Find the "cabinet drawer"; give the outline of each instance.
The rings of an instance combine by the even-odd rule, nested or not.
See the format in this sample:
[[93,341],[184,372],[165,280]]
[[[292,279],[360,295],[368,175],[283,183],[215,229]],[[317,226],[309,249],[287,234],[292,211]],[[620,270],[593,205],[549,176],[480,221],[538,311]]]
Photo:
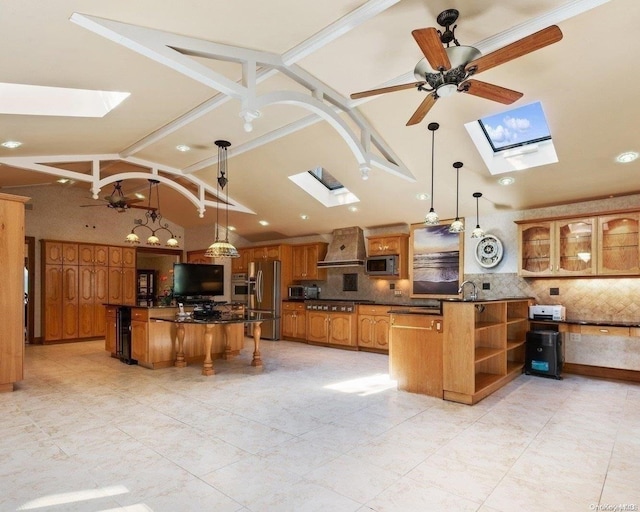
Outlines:
[[586,325],[582,325],[580,328],[580,334],[591,335],[618,336],[630,336],[630,329],[627,327],[607,326]]
[[390,310],[390,306],[376,305],[358,305],[358,313],[365,315],[387,315],[389,310]]
[[134,308],[132,311],[131,316],[132,320],[147,321],[149,316],[148,311],[147,309],[141,309]]
[[305,307],[304,303],[300,302],[283,302],[282,307],[283,310],[290,311],[305,311]]
[[106,317],[109,318],[116,318],[117,314],[117,309],[118,308],[109,306],[110,307],[106,307]]

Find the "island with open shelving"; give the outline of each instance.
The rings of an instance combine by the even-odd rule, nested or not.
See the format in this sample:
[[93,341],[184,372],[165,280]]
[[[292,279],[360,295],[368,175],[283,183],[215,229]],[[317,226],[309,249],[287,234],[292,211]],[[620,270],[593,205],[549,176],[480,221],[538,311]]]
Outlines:
[[468,404],[475,404],[524,372],[526,333],[529,329],[528,308],[532,301],[527,298],[484,301],[445,301],[443,305],[444,327],[443,354],[443,399]]

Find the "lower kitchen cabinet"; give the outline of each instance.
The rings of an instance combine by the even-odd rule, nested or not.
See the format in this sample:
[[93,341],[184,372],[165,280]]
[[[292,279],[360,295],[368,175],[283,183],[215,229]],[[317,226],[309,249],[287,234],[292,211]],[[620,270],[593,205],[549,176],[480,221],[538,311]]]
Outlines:
[[306,341],[306,312],[304,302],[282,302],[282,309],[281,334],[284,340],[285,339],[300,341]]
[[113,306],[108,306],[104,308],[106,311],[105,316],[106,320],[105,331],[105,350],[115,357],[116,353],[117,319],[117,307]]
[[350,348],[357,349],[357,324],[356,320],[357,316],[353,313],[348,313],[317,311],[308,310],[306,314],[306,319],[307,341],[311,343],[318,343],[338,346],[344,348]]
[[398,389],[410,392],[441,398],[443,397],[443,316],[391,313],[390,318],[389,369],[390,377],[397,382]]
[[389,349],[389,331],[390,323],[388,311],[389,306],[382,306],[360,305],[358,308],[358,348],[362,350],[372,349],[376,351],[383,351],[387,352]]

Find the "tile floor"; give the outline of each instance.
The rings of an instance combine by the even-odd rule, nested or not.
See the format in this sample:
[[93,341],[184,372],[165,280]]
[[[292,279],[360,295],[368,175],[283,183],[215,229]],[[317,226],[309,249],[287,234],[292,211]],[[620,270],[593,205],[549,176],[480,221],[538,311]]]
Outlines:
[[107,356],[100,341],[26,348],[25,377],[15,392],[0,394],[0,510],[69,511],[278,511],[367,512],[456,511],[505,512],[615,510],[605,505],[628,505],[616,510],[638,510],[640,503],[640,385],[566,375],[563,382],[524,375],[473,407],[397,391],[387,374],[387,356],[325,348],[290,342],[263,342],[264,370],[250,368],[251,343],[248,339],[245,350],[233,361],[216,361],[216,376],[201,377],[199,365],[153,371],[124,364]]

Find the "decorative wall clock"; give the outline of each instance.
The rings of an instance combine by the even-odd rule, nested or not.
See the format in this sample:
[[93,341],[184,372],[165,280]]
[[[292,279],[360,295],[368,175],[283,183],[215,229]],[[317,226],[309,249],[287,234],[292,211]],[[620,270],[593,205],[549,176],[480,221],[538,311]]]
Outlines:
[[482,267],[489,268],[495,267],[502,260],[503,254],[503,247],[501,241],[493,235],[487,234],[480,239],[476,247],[475,253],[474,253],[476,260]]

